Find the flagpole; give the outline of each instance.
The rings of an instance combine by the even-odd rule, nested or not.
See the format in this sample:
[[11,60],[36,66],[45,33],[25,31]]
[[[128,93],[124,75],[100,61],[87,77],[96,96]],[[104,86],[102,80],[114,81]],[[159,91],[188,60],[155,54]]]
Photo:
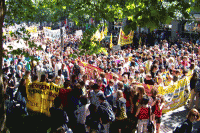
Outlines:
[[121,27],[118,40],[118,44],[119,46],[121,42],[120,41],[122,28]]

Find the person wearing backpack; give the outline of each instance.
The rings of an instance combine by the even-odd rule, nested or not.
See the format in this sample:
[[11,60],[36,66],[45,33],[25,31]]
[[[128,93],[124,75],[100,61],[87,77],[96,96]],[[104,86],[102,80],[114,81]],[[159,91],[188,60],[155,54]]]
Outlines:
[[115,115],[116,117],[115,126],[118,130],[119,133],[125,129],[126,125],[125,126],[127,117],[126,110],[126,99],[124,98],[122,90],[117,90],[116,94],[117,93],[116,108],[116,115]]
[[110,126],[110,122],[113,122],[115,120],[115,116],[111,106],[106,100],[106,97],[103,95],[101,94],[97,97],[99,97],[100,106],[99,106],[97,111],[99,115],[100,123],[103,124],[104,129],[104,133],[109,133]]
[[100,121],[98,116],[99,114],[97,112],[97,108],[94,104],[90,104],[89,106],[90,116],[89,114],[86,118],[86,123],[85,123],[87,126],[87,130],[88,128],[89,133],[100,133],[103,127],[102,128],[102,124],[100,124]]
[[65,111],[61,109],[61,99],[58,97],[57,96],[54,100],[54,107],[52,107],[49,109],[50,113],[51,130],[52,133],[59,131],[63,131],[64,132],[68,130],[68,126],[67,125],[69,121],[69,119],[66,112]]
[[174,129],[173,133],[193,133],[193,122],[198,121],[200,120],[200,114],[197,109],[194,108],[190,110],[186,118],[187,118],[182,124],[178,126]]

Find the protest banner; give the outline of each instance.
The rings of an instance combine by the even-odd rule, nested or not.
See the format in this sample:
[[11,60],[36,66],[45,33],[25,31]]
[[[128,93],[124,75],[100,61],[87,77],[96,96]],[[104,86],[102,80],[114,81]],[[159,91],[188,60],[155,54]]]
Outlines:
[[[172,85],[166,86],[167,87],[160,86],[156,89],[158,89],[158,94],[163,95],[165,100],[165,106],[162,112],[163,113],[168,113],[166,112],[174,110],[184,105],[190,97],[190,94],[188,92],[190,81],[191,76],[188,76],[176,82]],[[137,84],[144,86],[145,91],[148,96],[151,96],[151,91],[154,87],[152,85],[142,84]]]
[[131,44],[133,42],[133,38],[134,32],[132,31],[130,31],[129,35],[125,35],[125,34],[121,28],[120,30],[118,42],[118,45],[124,46],[123,45]]
[[37,27],[35,26],[33,27],[26,27],[26,31],[27,30],[31,33],[36,33],[37,31]]
[[188,76],[176,82],[172,85],[168,86],[164,88],[165,87],[159,87],[158,90],[159,94],[163,95],[165,99],[165,103],[166,103],[164,110],[163,108],[163,113],[165,113],[169,111],[177,109],[177,108],[182,106],[185,105],[185,104],[190,97],[189,90],[188,92],[189,88],[190,80],[191,76]]
[[84,35],[83,34],[82,30],[76,30],[75,34],[76,38],[80,38]]
[[[60,29],[55,30],[51,30],[46,28],[42,30],[44,30],[45,37],[47,38],[56,39],[60,38]],[[64,33],[64,32],[63,31],[63,33]]]
[[61,87],[53,83],[39,82],[35,82],[31,83],[27,83],[26,91],[27,93],[27,105],[26,103],[27,108],[33,111],[39,112],[48,115],[50,114],[49,109],[49,108],[53,106],[53,102],[56,97],[58,96],[59,92],[59,90]]
[[112,51],[115,52],[121,50],[121,46],[119,45],[115,45],[112,47]]
[[91,41],[94,40],[92,41],[96,41],[100,40],[101,34],[98,29],[92,37],[91,36]]
[[43,27],[43,30],[47,29],[51,30],[51,27]]
[[[53,100],[58,96],[61,86],[55,85],[54,83],[38,82],[34,82],[32,83],[28,83],[26,89],[27,87],[27,108],[31,109],[31,110],[35,111],[49,115],[49,108],[53,106]],[[185,105],[186,101],[190,98],[189,89],[190,80],[191,76],[188,76],[166,87],[160,86],[157,87],[159,94],[163,95],[165,99],[165,108],[163,109],[163,113],[165,113],[169,111],[174,110],[181,106]],[[103,70],[97,67],[92,65],[85,62],[79,62],[78,64],[85,69],[85,73],[90,77],[90,80],[92,78],[94,70],[98,70],[97,71],[99,75]],[[151,90],[155,88],[154,86],[145,84],[137,84],[144,86],[146,94],[151,97]],[[108,81],[113,78],[113,77],[112,73],[106,73],[105,77]]]

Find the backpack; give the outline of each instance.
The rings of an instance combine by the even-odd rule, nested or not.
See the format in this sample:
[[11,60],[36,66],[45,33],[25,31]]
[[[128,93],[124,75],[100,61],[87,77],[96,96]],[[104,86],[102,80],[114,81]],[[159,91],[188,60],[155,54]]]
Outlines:
[[126,111],[124,105],[123,107],[121,101],[119,104],[120,110],[120,114],[118,119],[121,120],[123,120],[127,118],[127,116]]
[[103,114],[106,122],[111,122],[115,121],[115,115],[112,109],[112,107],[108,106],[107,107],[103,105],[100,105],[100,107],[103,111]]

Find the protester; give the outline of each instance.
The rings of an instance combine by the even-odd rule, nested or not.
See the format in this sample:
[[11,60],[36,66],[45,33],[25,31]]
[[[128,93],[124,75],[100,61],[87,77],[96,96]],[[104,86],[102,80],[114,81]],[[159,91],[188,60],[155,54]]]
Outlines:
[[155,119],[156,127],[155,125],[156,129],[156,133],[159,133],[160,131],[161,118],[162,120],[161,116],[162,118],[162,111],[165,105],[164,97],[160,95],[158,95],[156,100],[154,112],[153,111],[152,109],[153,114],[155,114]]
[[149,98],[145,96],[144,96],[141,101],[141,104],[139,104],[138,109],[135,116],[138,117],[138,133],[147,133],[147,125],[149,121],[150,113],[150,108],[148,104],[149,100]]
[[196,85],[197,79],[198,77],[196,76],[198,76],[196,71],[195,70],[190,80],[190,85],[191,93],[191,97],[188,107],[190,109],[192,109],[193,105],[193,102],[196,95],[196,101],[197,99],[196,104],[197,106],[198,104],[198,102],[197,102],[199,98],[198,97],[198,93],[195,92]]
[[54,104],[55,107],[50,108],[51,120],[51,132],[54,133],[52,132],[63,131],[67,131],[68,129],[68,128],[67,124],[69,120],[67,115],[66,112],[61,109],[60,108],[61,104],[61,100],[58,96],[56,99],[55,97]]
[[115,123],[119,133],[121,133],[124,129],[125,131],[126,124],[125,126],[127,117],[126,110],[126,100],[123,96],[123,94],[122,90],[118,90],[116,93],[117,93],[116,109],[116,116],[115,114],[116,118],[116,122],[115,120],[116,123]]
[[184,132],[189,133],[193,133],[193,124],[195,121],[199,121],[200,119],[200,115],[198,111],[199,110],[197,110],[193,108],[194,109],[191,109],[186,117],[187,119],[182,123],[183,124],[175,128],[176,129],[172,132],[175,133]]
[[109,109],[112,113],[112,108],[111,106],[107,101],[105,96],[101,94],[102,95],[97,96],[99,97],[100,105],[98,108],[98,112],[97,110],[100,119],[100,123],[103,124],[104,129],[104,133],[109,133],[110,127],[110,122],[108,116],[109,118],[109,114],[107,114],[107,113]]
[[81,96],[80,101],[82,105],[82,106],[79,107],[75,112],[77,116],[77,127],[79,131],[79,132],[84,133],[86,133],[86,128],[85,121],[86,123],[86,118],[89,114],[89,107],[90,103],[89,105],[86,97],[82,97]]
[[[139,45],[138,49],[133,48],[136,46],[125,47],[117,51],[109,51],[108,54],[102,52],[91,55],[84,54],[73,59],[70,54],[79,53],[78,45],[81,45],[81,41],[70,34],[68,38],[64,38],[63,59],[60,54],[61,52],[60,42],[56,39],[46,39],[41,36],[32,40],[39,43],[45,49],[38,51],[34,48],[23,49],[38,59],[38,62],[33,62],[27,58],[20,56],[13,57],[9,55],[9,59],[4,59],[3,67],[4,91],[12,98],[15,91],[19,83],[19,91],[21,91],[23,97],[26,97],[25,88],[26,90],[25,83],[37,82],[39,81],[44,83],[42,84],[53,83],[59,86],[60,88],[58,95],[62,100],[61,101],[63,108],[69,115],[69,126],[76,130],[77,119],[75,111],[81,109],[84,105],[81,104],[81,97],[84,96],[89,100],[88,102],[95,106],[99,111],[99,106],[103,104],[107,105],[111,105],[114,110],[115,103],[118,103],[120,98],[117,98],[117,94],[123,92],[123,96],[126,102],[126,111],[129,123],[132,123],[133,128],[131,130],[135,131],[137,127],[137,118],[134,117],[146,92],[146,95],[151,95],[147,90],[149,88],[159,92],[159,90],[164,89],[169,86],[174,85],[180,80],[188,77],[193,73],[194,69],[198,69],[199,65],[198,45],[194,45],[194,48],[190,46],[187,42],[177,41],[175,45],[174,42],[165,40],[161,41],[154,45],[148,41],[144,42],[146,38],[144,33],[142,37],[143,43],[148,45]],[[192,98],[189,105],[192,109],[192,103],[195,96],[198,102],[199,97],[197,92],[194,96],[195,89],[193,81],[194,74],[190,82]],[[157,111],[157,117],[155,116],[157,128],[157,132],[159,132],[159,125],[161,121],[161,109]],[[152,98],[155,103],[152,108],[152,113],[156,112],[154,108],[160,107],[160,105],[164,100],[158,104],[156,98]],[[105,129],[108,133],[110,123],[101,118]],[[86,126],[90,127],[90,131],[100,131],[100,128],[93,127],[91,123]],[[118,120],[119,111],[116,116]],[[90,117],[95,117],[92,113]],[[151,96],[156,97],[156,94]],[[84,125],[86,123],[80,123]],[[198,103],[196,105],[198,108]]]

